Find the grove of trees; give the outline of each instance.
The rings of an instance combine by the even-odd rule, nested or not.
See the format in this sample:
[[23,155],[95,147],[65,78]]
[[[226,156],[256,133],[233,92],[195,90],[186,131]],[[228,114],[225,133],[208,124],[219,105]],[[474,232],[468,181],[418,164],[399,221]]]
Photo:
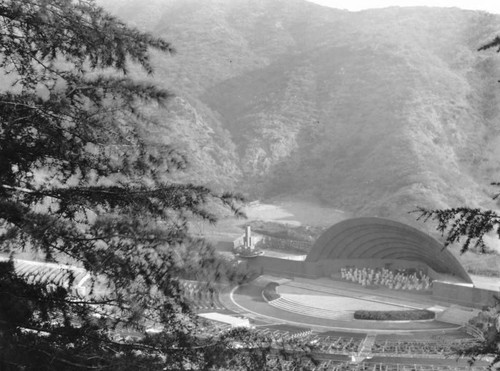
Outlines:
[[[148,113],[165,103],[171,94],[145,79],[131,79],[129,67],[142,68],[146,77],[152,74],[151,50],[172,55],[175,51],[168,42],[128,26],[89,0],[1,0],[0,5],[0,66],[2,73],[0,95],[0,247],[4,253],[39,254],[49,261],[70,264],[85,268],[91,275],[86,295],[78,295],[71,287],[72,276],[69,272],[66,282],[49,284],[41,279],[27,280],[16,273],[13,260],[0,262],[0,368],[7,370],[75,370],[264,369],[267,355],[272,351],[266,340],[243,330],[220,333],[202,332],[183,295],[178,279],[185,277],[206,282],[238,282],[246,277],[229,263],[218,258],[210,245],[189,235],[188,221],[196,219],[215,223],[214,208],[226,207],[237,214],[240,197],[230,194],[216,194],[206,187],[169,182],[169,175],[186,167],[185,155],[168,146],[148,142],[147,127],[158,124]],[[126,330],[141,334],[132,341],[117,341],[115,335]],[[155,334],[147,334],[146,328],[156,328]]]

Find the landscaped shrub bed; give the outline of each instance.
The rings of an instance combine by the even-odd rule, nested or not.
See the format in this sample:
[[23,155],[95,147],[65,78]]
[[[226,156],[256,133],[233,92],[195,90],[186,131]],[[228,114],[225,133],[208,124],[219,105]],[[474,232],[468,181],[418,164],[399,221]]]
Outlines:
[[287,240],[301,241],[309,243],[312,245],[317,238],[324,232],[325,228],[309,226],[293,226],[275,222],[253,221],[247,224],[251,226],[252,230],[257,233],[266,236]]
[[500,277],[500,272],[496,270],[492,269],[471,268],[468,268],[467,271],[470,274],[482,276],[491,277]]
[[303,241],[286,239],[266,236],[264,236],[262,240],[256,246],[261,249],[269,249],[291,251],[304,253],[305,252],[309,252],[313,244],[312,242]]
[[276,289],[279,285],[278,283],[274,282],[269,282],[264,288],[262,292],[262,293],[264,297],[267,301],[271,301],[280,298],[280,296],[277,292]]
[[371,320],[401,321],[408,320],[426,320],[435,318],[434,312],[426,310],[383,311],[375,311],[359,310],[354,313],[354,319]]

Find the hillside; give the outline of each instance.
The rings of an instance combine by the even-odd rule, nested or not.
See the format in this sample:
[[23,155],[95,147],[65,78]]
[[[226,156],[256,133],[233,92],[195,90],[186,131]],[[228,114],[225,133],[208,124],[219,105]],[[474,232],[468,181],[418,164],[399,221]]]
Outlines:
[[500,18],[486,13],[442,8],[393,8],[356,12],[326,8],[300,0],[159,0],[144,2],[106,0],[103,5],[138,28],[149,30],[171,41],[178,51],[174,58],[157,58],[155,81],[160,82],[177,94],[169,110],[162,111],[167,127],[155,138],[177,144],[184,149],[193,166],[185,179],[211,184],[216,187],[242,190],[257,198],[284,196],[308,197],[358,215],[377,215],[405,221],[422,228],[408,212],[417,205],[435,207],[463,205],[491,207],[489,182],[500,179],[500,159],[497,146],[500,141],[498,83],[500,57],[493,52],[478,52],[477,48],[490,39],[500,28]]

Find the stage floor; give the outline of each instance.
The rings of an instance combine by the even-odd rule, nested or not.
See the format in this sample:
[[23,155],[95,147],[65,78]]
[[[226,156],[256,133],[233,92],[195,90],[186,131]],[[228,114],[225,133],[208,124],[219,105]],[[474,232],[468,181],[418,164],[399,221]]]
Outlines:
[[[449,330],[456,330],[460,325],[443,322],[438,320],[416,321],[378,321],[354,320],[353,315],[354,311],[359,309],[376,310],[387,310],[428,309],[439,312],[447,309],[432,301],[432,296],[428,294],[412,294],[386,289],[376,290],[364,288],[356,284],[339,281],[334,281],[328,278],[314,279],[295,278],[291,280],[270,276],[261,276],[252,283],[235,288],[230,295],[230,300],[240,313],[248,317],[273,323],[286,323],[305,326],[322,330],[329,329],[383,333],[417,331],[436,332],[445,332]],[[262,297],[262,290],[268,282],[280,282],[278,290],[282,297],[272,302],[265,301]]]
[[321,292],[313,291],[308,288],[296,286],[289,284],[278,286],[279,295],[284,299],[302,306],[311,307],[329,311],[353,311],[364,309],[383,311],[396,310],[405,310],[414,309],[404,305],[394,304],[384,302],[375,296],[371,295],[367,298],[337,295],[326,292]]

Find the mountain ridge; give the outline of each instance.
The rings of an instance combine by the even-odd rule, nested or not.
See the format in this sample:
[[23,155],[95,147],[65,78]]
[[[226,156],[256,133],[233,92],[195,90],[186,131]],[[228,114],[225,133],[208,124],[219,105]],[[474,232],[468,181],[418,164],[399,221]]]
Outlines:
[[137,27],[148,30],[171,41],[177,49],[177,55],[168,59],[157,57],[155,81],[172,88],[181,102],[173,119],[164,111],[166,122],[175,127],[165,138],[185,147],[193,168],[186,178],[220,187],[245,191],[252,197],[310,196],[356,215],[374,215],[401,220],[422,228],[408,212],[418,206],[445,207],[462,205],[496,207],[490,200],[488,183],[499,178],[500,169],[496,163],[498,137],[498,57],[492,52],[477,52],[477,48],[495,36],[500,17],[483,12],[441,8],[390,8],[352,12],[326,8],[299,0],[215,0],[203,1],[187,0],[151,1],[139,7],[131,0],[105,4],[111,11]]

